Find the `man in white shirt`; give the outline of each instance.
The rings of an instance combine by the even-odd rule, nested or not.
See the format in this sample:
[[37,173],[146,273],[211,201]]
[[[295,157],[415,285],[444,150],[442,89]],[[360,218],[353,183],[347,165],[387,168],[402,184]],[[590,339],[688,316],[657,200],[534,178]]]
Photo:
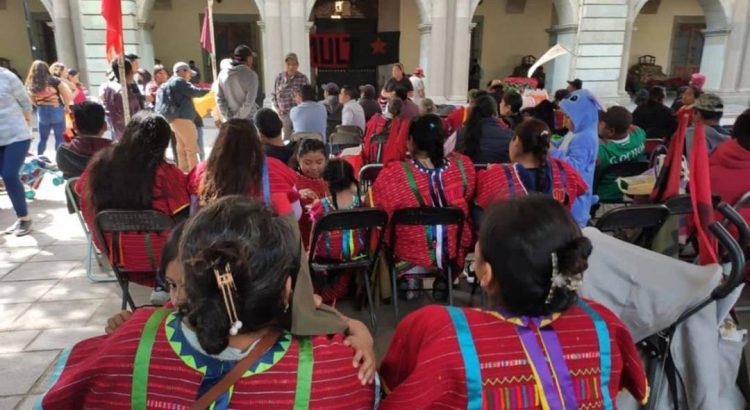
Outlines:
[[412,99],[415,104],[419,105],[421,101],[426,97],[425,92],[425,87],[423,79],[424,77],[424,70],[420,67],[416,67],[410,79],[413,86],[414,92]]
[[356,126],[364,132],[366,125],[365,114],[363,108],[357,101],[359,94],[357,89],[348,85],[344,85],[339,96],[339,102],[343,105],[342,116],[342,125]]

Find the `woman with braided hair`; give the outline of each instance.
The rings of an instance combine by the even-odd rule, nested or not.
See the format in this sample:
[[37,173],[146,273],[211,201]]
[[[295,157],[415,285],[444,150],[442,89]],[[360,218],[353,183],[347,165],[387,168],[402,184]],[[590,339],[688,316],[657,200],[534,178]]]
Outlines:
[[632,338],[624,324],[604,306],[577,296],[592,247],[562,204],[545,196],[536,194],[493,204],[486,212],[475,251],[477,279],[488,296],[490,308],[486,310],[439,306],[424,307],[404,318],[399,324],[380,370],[385,390],[390,392],[379,409],[416,409],[449,408],[490,409],[615,409],[617,393],[626,388],[637,400],[645,403],[648,393],[647,380]]
[[509,149],[511,164],[493,164],[478,174],[477,181],[476,205],[483,209],[488,208],[493,202],[522,196],[535,192],[550,196],[557,201],[565,205],[566,209],[571,209],[575,200],[587,191],[587,186],[576,170],[564,161],[547,156],[550,145],[551,132],[545,122],[535,119],[528,119],[516,127]]

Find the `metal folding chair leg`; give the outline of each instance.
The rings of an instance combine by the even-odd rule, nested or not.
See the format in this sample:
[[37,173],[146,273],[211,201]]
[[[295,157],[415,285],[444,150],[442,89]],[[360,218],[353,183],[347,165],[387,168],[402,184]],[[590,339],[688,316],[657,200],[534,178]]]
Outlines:
[[447,276],[448,294],[448,304],[452,306],[453,304],[453,277],[452,273],[453,269],[451,264],[449,261],[448,266],[446,272],[445,272]]
[[392,291],[391,300],[393,305],[394,311],[394,315],[397,323],[399,319],[398,298],[397,279],[396,275],[397,275],[394,263],[391,263],[389,267],[392,281]]
[[365,289],[367,294],[367,298],[370,317],[371,326],[371,330],[374,336],[376,332],[377,328],[375,309],[373,302],[373,299],[370,282],[371,278],[371,270],[363,270]]
[[101,283],[110,282],[114,282],[118,280],[116,278],[108,275],[97,275],[92,272],[92,259],[96,258],[97,262],[100,267],[103,267],[94,247],[93,241],[91,235],[87,235],[87,242],[88,242],[86,255],[85,259],[86,267],[86,272],[87,278],[93,282]]

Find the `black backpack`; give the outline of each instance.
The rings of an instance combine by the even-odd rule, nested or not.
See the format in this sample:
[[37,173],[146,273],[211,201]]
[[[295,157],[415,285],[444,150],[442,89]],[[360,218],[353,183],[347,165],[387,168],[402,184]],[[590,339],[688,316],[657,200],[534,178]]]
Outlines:
[[177,118],[179,109],[172,98],[171,88],[168,81],[167,83],[161,85],[157,92],[154,111],[163,116],[170,121]]

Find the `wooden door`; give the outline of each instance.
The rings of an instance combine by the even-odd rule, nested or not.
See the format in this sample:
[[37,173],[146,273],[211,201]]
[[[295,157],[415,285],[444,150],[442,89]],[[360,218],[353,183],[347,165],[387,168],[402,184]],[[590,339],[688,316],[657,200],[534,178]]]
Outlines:
[[676,27],[672,45],[671,77],[677,77],[687,79],[694,73],[699,72],[705,40],[703,32],[705,28],[705,24],[695,23],[676,23]]

